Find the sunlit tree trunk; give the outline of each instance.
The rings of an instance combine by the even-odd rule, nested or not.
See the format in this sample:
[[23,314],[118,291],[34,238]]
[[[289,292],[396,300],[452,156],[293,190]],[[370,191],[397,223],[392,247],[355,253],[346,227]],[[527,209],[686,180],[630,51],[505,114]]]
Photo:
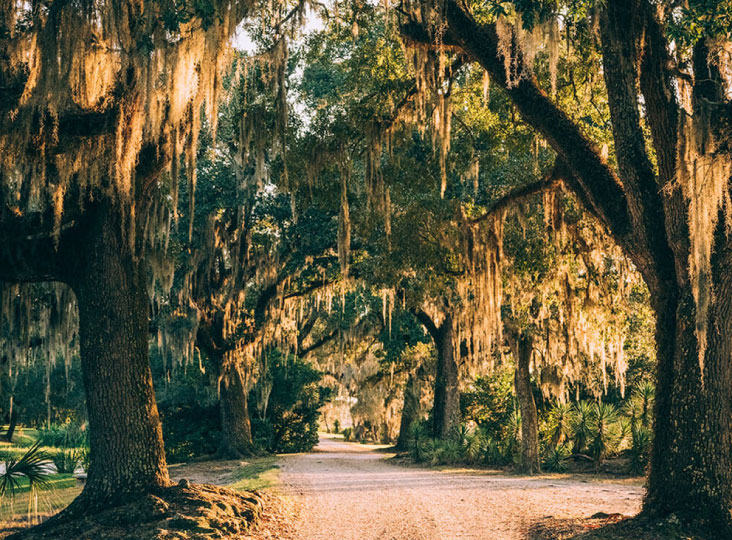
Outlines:
[[461,419],[459,386],[458,377],[458,366],[455,354],[453,339],[454,330],[452,317],[448,314],[438,330],[435,344],[437,351],[437,363],[433,413],[434,423],[434,436],[439,439],[446,439],[460,423]]
[[521,413],[521,455],[519,468],[523,473],[532,474],[540,471],[539,435],[537,410],[531,386],[530,373],[529,369],[533,345],[533,339],[524,333],[516,339],[514,350],[516,359],[515,384],[515,390]]
[[127,241],[123,236],[124,227],[117,208],[109,203],[101,203],[88,207],[88,219],[75,240],[85,247],[85,254],[71,262],[69,271],[71,284],[78,300],[80,349],[89,425],[91,465],[81,499],[86,507],[103,505],[131,498],[169,484],[161,428],[148,358],[148,298],[144,273],[140,265],[135,263]]
[[248,456],[252,454],[252,435],[248,404],[248,395],[245,381],[240,365],[225,365],[220,386],[220,400],[222,427],[222,438],[219,453],[222,457],[237,458]]
[[399,434],[396,446],[399,450],[407,448],[410,435],[410,428],[412,424],[420,419],[420,408],[419,391],[416,376],[412,373],[410,373],[405,386],[404,393],[404,401],[402,411]]

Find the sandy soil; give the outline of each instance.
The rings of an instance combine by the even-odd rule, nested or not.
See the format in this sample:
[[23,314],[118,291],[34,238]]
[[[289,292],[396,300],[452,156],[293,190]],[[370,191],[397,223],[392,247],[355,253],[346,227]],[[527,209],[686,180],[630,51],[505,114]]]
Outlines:
[[529,478],[482,471],[441,471],[395,465],[385,460],[392,455],[374,451],[374,447],[347,443],[325,436],[313,453],[283,457],[281,462],[283,491],[297,509],[291,538],[298,540],[434,540],[472,539],[510,540],[526,538],[527,529],[536,520],[550,516],[561,518],[587,517],[599,512],[633,515],[639,511],[643,489],[637,485],[577,478],[567,478],[547,476]]

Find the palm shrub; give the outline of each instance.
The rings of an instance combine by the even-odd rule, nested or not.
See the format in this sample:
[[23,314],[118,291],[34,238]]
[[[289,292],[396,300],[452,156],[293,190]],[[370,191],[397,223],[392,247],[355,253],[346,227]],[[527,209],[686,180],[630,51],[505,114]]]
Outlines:
[[522,421],[520,411],[515,408],[510,415],[506,430],[507,432],[506,436],[503,442],[503,455],[505,462],[509,462],[519,459],[521,439],[521,427]]
[[567,470],[567,461],[571,454],[569,446],[565,444],[552,447],[550,447],[545,454],[542,465],[544,470],[551,472],[563,472]]
[[588,401],[581,401],[573,405],[570,421],[570,425],[572,434],[572,454],[582,454],[586,449],[592,432],[591,428],[592,406]]
[[479,462],[485,451],[487,440],[485,433],[482,429],[476,429],[468,436],[464,450],[464,455],[466,460],[471,463],[475,463]]
[[35,442],[19,460],[9,455],[4,461],[5,469],[0,475],[0,502],[8,495],[12,506],[18,490],[24,480],[27,481],[30,493],[29,502],[34,499],[35,492],[48,486],[49,476],[44,464],[48,457],[44,451],[42,451],[40,442]]
[[435,440],[431,460],[433,465],[452,465],[462,461],[463,457],[460,442],[453,438],[449,438],[443,441]]
[[618,415],[616,427],[616,438],[615,442],[616,450],[619,450],[623,448],[625,443],[632,434],[633,424],[628,418],[622,415],[620,409],[618,409]]
[[499,466],[506,464],[506,459],[500,443],[493,437],[486,435],[483,452],[483,459],[486,465]]
[[617,407],[608,403],[600,402],[593,405],[590,426],[592,433],[592,438],[589,449],[591,456],[595,462],[596,466],[599,466],[609,453],[614,449],[618,439],[617,425],[619,413]]
[[465,451],[469,442],[472,432],[470,428],[465,423],[461,423],[461,424],[455,427],[452,431],[450,438],[457,443],[463,452]]
[[655,397],[655,387],[650,383],[646,382],[632,391],[632,398],[638,405],[638,418],[641,425],[645,428],[650,428],[652,423],[652,416],[653,404]]
[[572,406],[567,403],[557,403],[549,412],[544,438],[548,446],[552,448],[556,448],[566,442],[570,437],[572,433],[571,425],[572,411]]
[[349,428],[344,428],[342,431],[343,436],[345,441],[351,441],[353,438],[353,428],[351,427],[347,427]]
[[628,451],[629,462],[628,463],[628,471],[632,474],[644,474],[649,461],[652,442],[652,433],[650,429],[640,425],[631,429],[631,436],[632,444]]
[[632,396],[626,400],[622,407],[623,413],[628,420],[632,429],[636,428],[640,422],[641,414],[641,405],[638,400],[634,399],[634,396]]
[[408,445],[410,456],[416,462],[422,462],[432,458],[433,450],[433,442],[429,435],[427,427],[421,422],[415,422],[410,425],[409,432]]

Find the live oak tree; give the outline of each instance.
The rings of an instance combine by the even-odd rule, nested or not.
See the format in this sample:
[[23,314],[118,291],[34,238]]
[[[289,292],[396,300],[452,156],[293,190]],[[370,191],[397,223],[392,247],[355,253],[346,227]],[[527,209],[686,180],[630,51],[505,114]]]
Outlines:
[[575,202],[560,192],[546,192],[543,206],[533,205],[507,220],[504,241],[505,249],[503,314],[504,336],[515,362],[515,391],[521,412],[521,448],[520,467],[530,473],[539,469],[539,428],[531,374],[546,398],[564,403],[573,393],[589,395],[601,401],[611,389],[621,396],[625,394],[627,366],[636,359],[637,350],[626,351],[626,339],[637,340],[639,329],[631,326],[634,319],[647,303],[644,286],[629,262],[592,219],[579,212]]
[[[352,227],[360,243],[353,265],[363,279],[385,290],[386,304],[391,308],[395,296],[416,315],[434,341],[437,357],[433,413],[435,437],[447,438],[460,424],[459,386],[472,370],[492,366],[493,346],[501,347],[501,279],[512,264],[501,261],[503,220],[506,211],[542,189],[557,188],[553,168],[545,179],[538,180],[539,170],[548,164],[532,131],[515,127],[510,104],[502,95],[491,95],[485,79],[474,70],[439,69],[437,77],[448,90],[440,100],[423,102],[419,84],[403,76],[405,58],[392,50],[388,25],[378,14],[371,25],[362,25],[358,39],[331,28],[328,41],[322,36],[313,39],[305,54],[309,62],[301,85],[305,98],[318,112],[310,129],[318,135],[318,151],[336,154],[344,145],[365,162],[348,180],[351,187],[357,173],[364,176],[365,194],[347,191]],[[419,120],[420,106],[449,123],[431,137],[421,137],[408,120]],[[524,426],[535,440],[531,470],[539,466],[536,413]],[[516,390],[528,387],[528,368],[532,347],[524,347],[522,378]],[[396,106],[384,110],[382,103],[372,104],[376,93],[368,91],[372,86],[387,94]],[[381,66],[390,65],[391,80],[382,77]],[[452,148],[448,156],[440,137],[448,139]],[[575,330],[569,320],[565,328],[574,340]],[[363,123],[363,117],[380,119],[373,124]],[[505,196],[506,187],[520,186]],[[567,351],[567,356],[578,355],[579,351]],[[554,329],[551,335],[565,334]],[[520,185],[531,182],[528,190]]]
[[[188,237],[187,217],[182,219],[180,230],[174,237],[169,251],[177,254],[171,294],[164,296],[159,306],[158,347],[173,369],[176,363],[190,363],[195,348],[205,355],[214,368],[216,392],[219,397],[222,429],[219,456],[240,457],[252,453],[253,447],[248,395],[254,383],[267,373],[266,352],[269,347],[278,347],[287,353],[297,338],[299,319],[292,319],[291,303],[306,301],[309,294],[331,284],[338,276],[333,216],[301,207],[297,221],[293,217],[290,198],[279,191],[270,179],[277,167],[273,145],[277,143],[277,103],[262,80],[266,68],[242,56],[236,63],[246,68],[246,76],[230,84],[225,104],[220,109],[221,117],[217,141],[202,136],[198,162],[198,176],[201,180],[193,220],[193,236]],[[240,137],[241,130],[257,129],[257,137]]]
[[[229,57],[229,41],[244,16],[262,11],[262,6],[246,2],[219,1],[172,4],[153,2],[96,2],[40,4],[9,0],[0,5],[0,79],[3,91],[0,103],[2,161],[0,167],[0,246],[3,262],[0,278],[10,282],[57,281],[69,284],[76,295],[79,311],[79,338],[90,428],[91,467],[82,495],[72,510],[90,510],[169,484],[162,438],[148,361],[148,291],[162,270],[147,255],[163,249],[171,221],[176,220],[177,174],[182,167],[187,171],[190,212],[194,206],[195,160],[203,108],[215,132],[219,89]],[[284,5],[277,5],[264,24],[285,21]]]
[[[634,263],[648,286],[657,320],[656,335],[658,364],[654,445],[645,508],[646,513],[663,516],[674,513],[688,520],[705,522],[719,530],[729,531],[732,499],[732,437],[729,311],[729,260],[732,253],[728,239],[730,159],[729,145],[729,37],[720,21],[730,21],[724,5],[692,2],[684,10],[640,0],[612,0],[591,10],[568,10],[563,19],[567,38],[536,30],[540,24],[552,25],[560,13],[548,4],[508,6],[492,4],[492,13],[474,3],[449,0],[432,3],[408,3],[402,29],[405,40],[430,50],[454,50],[480,64],[512,101],[524,121],[541,134],[565,166],[564,183],[602,224]],[[593,64],[602,68],[612,128],[615,166],[611,165],[578,120],[541,86],[532,67],[538,45],[544,44],[551,64],[556,65],[557,38],[572,51],[574,42],[591,51],[593,31],[599,33]]]

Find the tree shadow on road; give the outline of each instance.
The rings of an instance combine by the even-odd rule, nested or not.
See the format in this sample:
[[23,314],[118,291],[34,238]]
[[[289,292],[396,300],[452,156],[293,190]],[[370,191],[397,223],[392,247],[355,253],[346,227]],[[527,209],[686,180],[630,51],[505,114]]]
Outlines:
[[565,519],[545,518],[531,526],[528,535],[528,540],[718,540],[719,537],[715,536],[707,531],[693,531],[683,527],[675,517],[664,520],[656,520],[640,517],[625,519],[619,514],[613,514],[609,515],[600,513],[589,518],[575,519]]

